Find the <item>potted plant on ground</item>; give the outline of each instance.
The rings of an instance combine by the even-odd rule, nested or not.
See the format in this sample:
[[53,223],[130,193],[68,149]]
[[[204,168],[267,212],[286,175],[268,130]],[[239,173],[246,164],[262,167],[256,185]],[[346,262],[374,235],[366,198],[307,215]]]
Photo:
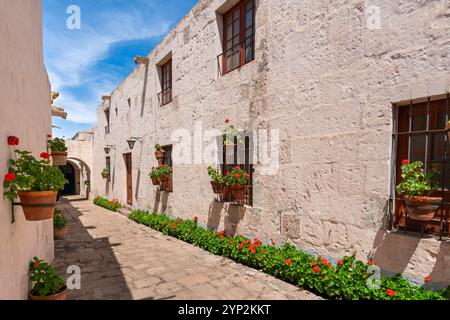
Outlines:
[[4,194],[9,200],[13,201],[18,197],[25,216],[26,220],[31,221],[38,221],[53,218],[57,195],[58,190],[62,190],[67,182],[63,173],[56,167],[50,165],[49,154],[45,152],[41,153],[41,160],[37,159],[28,151],[15,150],[15,159],[10,159],[10,167],[4,179]]
[[53,138],[55,139],[49,139],[48,142],[49,149],[51,150],[52,164],[55,166],[63,166],[67,164],[67,148],[63,139],[57,138]]
[[405,201],[405,205],[408,217],[415,220],[426,221],[432,220],[436,212],[439,208],[442,198],[429,196],[432,190],[432,180],[433,172],[424,173],[423,164],[420,160],[411,163],[407,160],[403,160],[401,168],[401,173],[402,181],[396,187],[397,192]]
[[54,239],[65,239],[67,234],[67,222],[60,209],[55,208],[53,220],[54,224]]
[[160,180],[159,178],[160,174],[158,168],[152,167],[152,169],[150,173],[149,172],[149,177],[150,177],[154,186],[156,186],[160,185]]
[[161,145],[160,144],[156,144],[155,147],[155,156],[158,161],[159,162],[163,160],[164,158],[165,152]]
[[208,175],[210,176],[211,180],[210,182],[214,193],[216,194],[220,194],[223,190],[224,181],[224,177],[219,171],[215,169],[211,166],[209,166],[207,170],[208,170]]
[[110,174],[110,170],[106,168],[104,168],[101,173],[101,174],[103,178],[104,179],[105,179],[109,178]]
[[30,296],[31,300],[66,300],[67,294],[67,287],[65,282],[63,278],[59,276],[53,267],[47,263],[42,260],[35,257],[30,263],[29,267],[30,273],[30,279],[32,283],[32,288],[30,292]]
[[242,202],[244,197],[246,185],[250,176],[246,171],[242,169],[238,166],[237,166],[230,171],[232,172],[225,172],[225,183],[228,187],[232,196],[233,200],[238,202]]

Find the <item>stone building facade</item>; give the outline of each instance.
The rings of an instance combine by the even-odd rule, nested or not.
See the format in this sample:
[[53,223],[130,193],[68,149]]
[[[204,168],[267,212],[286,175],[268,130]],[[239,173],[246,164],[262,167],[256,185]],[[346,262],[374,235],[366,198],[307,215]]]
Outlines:
[[[403,1],[338,1],[256,0],[254,12],[254,59],[243,57],[245,64],[227,73],[222,59],[230,10],[240,1],[229,0],[201,0],[148,56],[148,63],[140,64],[98,107],[94,142],[92,188],[94,194],[114,198],[135,208],[157,211],[184,218],[199,216],[202,225],[279,243],[290,242],[305,250],[335,259],[355,253],[362,260],[372,258],[387,273],[401,273],[418,282],[429,274],[435,283],[450,284],[450,245],[430,235],[422,238],[415,233],[389,231],[392,203],[393,131],[397,109],[400,105],[443,98],[450,91],[449,56],[450,7],[445,2]],[[155,164],[154,144],[179,146],[179,133],[188,132],[191,138],[180,143],[195,148],[194,142],[200,135],[207,144],[206,130],[212,128],[223,131],[225,117],[245,130],[267,129],[279,133],[279,166],[277,174],[267,174],[264,164],[254,163],[252,205],[237,205],[215,201],[207,173],[208,164],[194,151],[191,164],[173,163],[173,192],[160,191],[151,184],[148,173]],[[171,61],[171,99],[164,99],[165,79],[164,72],[167,61]],[[131,200],[127,181],[126,154],[131,154]],[[101,179],[100,172],[107,164],[111,169],[111,179]],[[126,142],[136,137],[133,150]],[[237,18],[242,29],[248,23]],[[107,145],[111,148],[109,155],[103,151]],[[241,14],[248,14],[245,6]]]
[[[19,149],[31,151],[35,156],[46,150],[47,146],[47,136],[51,131],[51,115],[50,86],[43,60],[41,1],[27,1],[1,0],[0,5],[0,37],[1,41],[0,60],[0,117],[1,121],[0,130],[0,171],[2,175],[2,180],[8,169],[7,162],[13,155],[12,149],[7,145],[7,137],[13,135],[20,139]],[[28,271],[30,259],[37,256],[51,263],[54,256],[53,227],[53,221],[30,222],[26,221],[20,207],[14,209],[15,222],[12,223],[12,207],[11,202],[3,197],[3,187],[0,201],[0,299],[27,299],[29,288]]]

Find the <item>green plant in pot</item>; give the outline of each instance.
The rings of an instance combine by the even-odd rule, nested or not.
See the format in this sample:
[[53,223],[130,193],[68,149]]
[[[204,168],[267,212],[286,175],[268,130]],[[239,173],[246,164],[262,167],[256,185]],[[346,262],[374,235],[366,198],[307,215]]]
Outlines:
[[221,194],[223,191],[223,187],[225,183],[224,178],[224,176],[219,171],[215,169],[211,166],[210,166],[206,169],[208,170],[208,174],[211,180],[211,185],[214,193],[217,194]]
[[163,160],[164,158],[165,152],[161,145],[160,144],[156,144],[155,147],[155,156],[158,161],[159,162]]
[[150,177],[154,186],[158,186],[160,183],[160,178],[159,180],[160,172],[158,169],[159,168],[152,167],[152,169],[150,173],[149,172],[149,177]]
[[30,279],[32,283],[32,288],[30,292],[30,296],[31,300],[66,300],[67,294],[67,288],[64,280],[56,271],[51,265],[36,257],[29,263]]
[[55,166],[63,166],[67,164],[67,148],[63,139],[58,138],[48,139],[48,144],[50,151],[51,149],[52,164]]
[[250,176],[246,171],[242,169],[238,166],[237,166],[230,171],[232,172],[225,172],[225,183],[230,190],[231,195],[234,201],[243,202],[245,191],[246,186],[250,177]]
[[425,173],[422,162],[418,161],[410,163],[408,160],[402,160],[401,173],[402,181],[397,185],[396,190],[399,195],[402,196],[405,201],[405,205],[408,216],[408,218],[416,220],[425,221],[432,220],[436,212],[439,208],[442,198],[429,196],[431,193],[434,186],[432,181],[433,173],[429,172]]
[[105,179],[109,178],[110,174],[110,170],[106,168],[104,168],[101,173],[102,177]]
[[14,149],[15,154],[15,158],[9,161],[10,166],[3,182],[4,194],[9,200],[13,201],[17,198],[19,198],[26,220],[31,221],[38,221],[53,218],[57,195],[58,190],[62,190],[67,182],[63,174],[57,167],[53,167],[50,163],[50,155],[44,151],[40,155],[41,159],[37,159],[28,151],[23,151]]
[[162,165],[157,168],[157,169],[159,173],[159,179],[161,183],[161,187],[162,189],[167,191],[172,189],[171,184],[171,182],[172,168],[166,165]]
[[54,239],[65,239],[66,237],[68,228],[66,219],[65,218],[61,211],[57,208],[55,208],[53,220],[54,226]]

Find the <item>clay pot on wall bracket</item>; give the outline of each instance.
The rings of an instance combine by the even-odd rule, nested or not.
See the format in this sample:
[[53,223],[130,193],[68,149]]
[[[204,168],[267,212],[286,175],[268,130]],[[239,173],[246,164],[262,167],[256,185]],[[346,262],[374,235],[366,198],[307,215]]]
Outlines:
[[245,189],[245,185],[230,185],[229,188],[230,194],[231,192],[232,201],[243,203],[244,199]]
[[103,179],[107,179],[109,177],[109,173],[104,173],[102,172],[101,174],[103,178]]
[[405,196],[405,205],[407,213],[408,218],[421,221],[428,221],[432,220],[440,206],[442,198],[438,197],[434,197],[412,196],[414,197]]
[[211,184],[214,194],[220,194],[221,190],[222,192],[223,187],[222,185],[215,181],[211,181]]
[[69,226],[66,226],[60,229],[54,228],[54,239],[61,240],[65,239],[67,235],[68,227]]
[[160,184],[160,182],[158,178],[151,178],[152,182],[154,186],[159,186]]
[[159,162],[163,160],[164,158],[165,152],[163,151],[155,151],[155,156],[158,161]]
[[67,158],[68,152],[56,151],[51,153],[52,161],[52,165],[55,166],[65,166],[67,163]]
[[38,221],[45,220],[53,218],[54,211],[56,204],[57,192],[50,191],[46,191],[26,192],[20,191],[18,193],[20,200],[20,204],[22,207],[25,217],[27,221]]
[[67,298],[67,287],[64,287],[66,288],[62,291],[56,294],[49,296],[36,296],[30,295],[30,299],[33,300],[66,300]]

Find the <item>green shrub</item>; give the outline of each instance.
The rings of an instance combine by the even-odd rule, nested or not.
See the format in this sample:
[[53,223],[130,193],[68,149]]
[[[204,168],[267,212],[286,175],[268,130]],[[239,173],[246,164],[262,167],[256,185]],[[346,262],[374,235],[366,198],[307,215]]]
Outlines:
[[64,279],[56,273],[55,269],[50,265],[42,260],[35,257],[30,263],[29,267],[30,273],[30,279],[32,283],[31,295],[38,296],[48,296],[53,295],[59,293],[65,289],[66,285]]
[[111,211],[117,212],[117,210],[123,207],[117,200],[111,200],[111,201],[105,198],[98,196],[93,200],[94,204],[95,204],[102,207],[107,209]]
[[367,283],[369,275],[368,270],[372,262],[366,263],[358,260],[353,256],[346,256],[335,265],[320,256],[318,258],[297,249],[292,245],[286,244],[279,248],[273,245],[265,245],[257,239],[250,240],[241,236],[228,236],[223,232],[207,230],[197,225],[197,219],[192,220],[171,219],[166,215],[150,214],[144,211],[136,210],[131,213],[129,218],[139,223],[202,248],[214,254],[223,256],[245,265],[262,271],[285,281],[314,292],[324,297],[333,299],[390,300],[447,300],[449,289],[438,292],[431,291],[411,284],[400,275],[392,278],[386,277],[381,278],[379,289],[370,289]]
[[67,224],[67,222],[61,211],[55,207],[53,220],[54,226],[54,228],[59,229],[60,229],[64,228]]

